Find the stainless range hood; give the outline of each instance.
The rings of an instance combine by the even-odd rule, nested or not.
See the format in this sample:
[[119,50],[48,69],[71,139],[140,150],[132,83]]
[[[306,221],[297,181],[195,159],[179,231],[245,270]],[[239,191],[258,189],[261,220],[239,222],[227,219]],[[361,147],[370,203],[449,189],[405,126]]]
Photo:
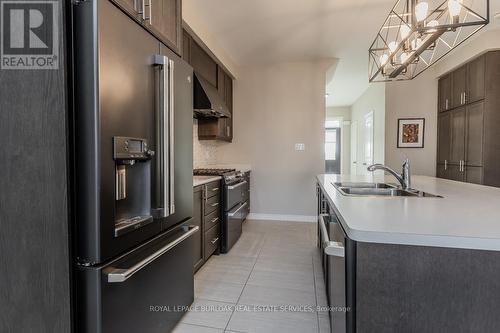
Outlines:
[[219,94],[216,88],[207,81],[199,74],[195,73],[194,76],[194,101],[193,105],[195,117],[226,118],[230,118],[231,116],[230,112],[225,102]]

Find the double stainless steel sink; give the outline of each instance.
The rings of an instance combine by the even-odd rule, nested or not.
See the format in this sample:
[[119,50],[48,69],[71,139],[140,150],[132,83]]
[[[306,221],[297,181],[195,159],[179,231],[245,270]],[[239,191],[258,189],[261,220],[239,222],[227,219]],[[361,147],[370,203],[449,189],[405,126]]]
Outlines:
[[440,196],[436,195],[425,192],[412,189],[401,189],[394,185],[385,183],[354,182],[337,182],[332,184],[344,195],[349,196],[372,196],[395,197],[426,197],[443,198]]

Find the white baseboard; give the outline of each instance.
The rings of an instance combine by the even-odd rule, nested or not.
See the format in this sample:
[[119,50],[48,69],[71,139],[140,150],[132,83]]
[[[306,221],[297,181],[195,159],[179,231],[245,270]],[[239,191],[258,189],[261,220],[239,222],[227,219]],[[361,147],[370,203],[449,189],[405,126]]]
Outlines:
[[247,218],[249,219],[256,220],[262,220],[279,221],[302,222],[314,222],[318,221],[316,216],[298,215],[293,215],[271,214],[250,213]]

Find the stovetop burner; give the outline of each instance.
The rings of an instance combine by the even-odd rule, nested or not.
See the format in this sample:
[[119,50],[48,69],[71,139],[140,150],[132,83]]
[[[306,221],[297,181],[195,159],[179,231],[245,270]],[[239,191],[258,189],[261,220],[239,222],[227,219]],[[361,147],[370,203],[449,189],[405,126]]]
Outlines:
[[208,176],[223,176],[230,173],[233,173],[237,170],[235,169],[215,168],[202,168],[198,169],[195,169],[193,173],[195,174],[193,175]]

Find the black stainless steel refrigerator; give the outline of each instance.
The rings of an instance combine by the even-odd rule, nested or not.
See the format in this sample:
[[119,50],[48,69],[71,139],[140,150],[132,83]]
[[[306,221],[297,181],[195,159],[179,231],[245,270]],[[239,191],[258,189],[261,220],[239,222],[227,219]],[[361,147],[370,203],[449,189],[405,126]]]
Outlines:
[[72,10],[73,90],[74,107],[72,133],[74,140],[73,176],[75,225],[74,232],[76,311],[76,327],[79,332],[167,332],[174,327],[193,298],[192,235],[198,228],[183,225],[192,215],[192,113],[193,105],[192,68],[108,0],[80,1]]

